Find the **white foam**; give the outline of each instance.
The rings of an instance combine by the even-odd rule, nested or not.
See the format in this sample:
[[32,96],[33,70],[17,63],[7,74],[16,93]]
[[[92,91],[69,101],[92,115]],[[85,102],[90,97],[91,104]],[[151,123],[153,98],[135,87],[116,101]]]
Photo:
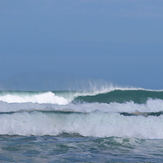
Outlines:
[[101,113],[79,114],[55,114],[33,113],[17,113],[10,115],[3,114],[5,115],[0,115],[0,122],[1,126],[0,135],[6,134],[9,135],[23,135],[27,136],[28,135],[58,135],[65,132],[70,134],[77,133],[83,136],[104,137],[113,137],[111,136],[120,137],[138,138],[153,139],[163,139],[163,116],[157,117],[150,116],[146,118],[142,116],[128,117],[123,116],[116,113]]
[[41,110],[52,110],[50,111],[56,110],[65,111],[63,110],[68,110],[80,112],[88,112],[86,113],[95,112],[115,113],[123,112],[127,112],[131,113],[136,111],[143,112],[158,112],[163,111],[163,100],[158,99],[152,100],[154,99],[149,99],[146,104],[137,104],[133,102],[119,103],[112,103],[108,104],[104,103],[87,103],[79,104],[81,103],[75,104],[69,103],[67,104],[62,101],[61,101],[60,105],[58,101],[56,103],[58,104],[46,103],[33,103],[29,102],[23,103],[12,103],[0,102],[0,112],[10,112],[14,111],[14,112],[18,111]]
[[39,104],[43,103],[47,103],[63,105],[67,104],[69,101],[63,97],[57,96],[53,93],[51,92],[45,92],[47,93],[42,93],[33,95],[29,94],[8,94],[1,96],[0,97],[0,101],[1,101],[9,103],[25,103],[29,102],[34,103],[39,103]]
[[74,111],[87,112],[104,112],[109,113],[109,112],[113,113],[122,112],[129,112],[129,113],[137,111],[144,112],[156,112],[163,111],[163,100],[158,99],[152,100],[154,99],[150,99],[145,103],[147,104],[139,104],[132,102],[120,103],[116,103],[116,102],[108,104],[104,103],[93,103],[73,104],[69,104],[65,106],[62,106],[54,107],[60,110],[64,110],[66,108],[72,108],[70,109]]

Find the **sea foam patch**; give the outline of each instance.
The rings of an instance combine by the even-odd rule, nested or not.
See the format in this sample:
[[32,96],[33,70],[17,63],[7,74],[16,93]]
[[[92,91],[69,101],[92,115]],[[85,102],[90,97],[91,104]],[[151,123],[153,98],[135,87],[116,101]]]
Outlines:
[[33,135],[51,135],[55,136],[59,135],[63,133],[74,134],[78,134],[82,136],[99,137],[123,137],[153,139],[163,139],[163,129],[162,125],[163,121],[163,116],[157,117],[152,116],[147,118],[142,116],[128,117],[120,115],[116,113],[112,114],[107,113],[98,113],[82,114],[76,113],[72,114],[62,113],[46,113],[34,112],[32,113],[17,113],[10,115],[5,115],[7,114],[0,115],[0,123],[2,124],[0,132],[0,135],[22,135],[26,136]]

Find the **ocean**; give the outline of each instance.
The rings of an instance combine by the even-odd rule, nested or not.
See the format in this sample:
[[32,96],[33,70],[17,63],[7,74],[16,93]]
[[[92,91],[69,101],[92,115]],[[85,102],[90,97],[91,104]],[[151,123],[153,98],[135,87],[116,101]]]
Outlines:
[[67,163],[78,162],[163,162],[163,90],[151,90],[139,88],[106,87],[108,88],[75,91],[69,90],[63,91],[16,91],[4,90],[0,91],[0,162],[47,162],[52,163],[63,162]]

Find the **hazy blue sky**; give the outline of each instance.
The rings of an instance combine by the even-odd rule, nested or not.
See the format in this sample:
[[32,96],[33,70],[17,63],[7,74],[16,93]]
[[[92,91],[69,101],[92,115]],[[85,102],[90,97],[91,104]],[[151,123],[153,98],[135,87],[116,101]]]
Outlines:
[[15,89],[60,89],[66,80],[70,82],[71,79],[76,80],[102,80],[107,81],[124,86],[128,85],[147,88],[163,89],[163,0],[0,0],[0,88]]

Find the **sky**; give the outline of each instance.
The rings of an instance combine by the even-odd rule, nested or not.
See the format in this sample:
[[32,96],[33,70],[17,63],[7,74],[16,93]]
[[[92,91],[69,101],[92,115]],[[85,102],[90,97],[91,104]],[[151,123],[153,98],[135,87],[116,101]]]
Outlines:
[[112,83],[116,85],[139,87],[151,89],[163,89],[163,63],[163,0],[27,0],[0,0],[0,89],[52,90],[53,89],[66,89],[75,85],[81,85],[89,81],[95,82],[102,81],[105,83]]

